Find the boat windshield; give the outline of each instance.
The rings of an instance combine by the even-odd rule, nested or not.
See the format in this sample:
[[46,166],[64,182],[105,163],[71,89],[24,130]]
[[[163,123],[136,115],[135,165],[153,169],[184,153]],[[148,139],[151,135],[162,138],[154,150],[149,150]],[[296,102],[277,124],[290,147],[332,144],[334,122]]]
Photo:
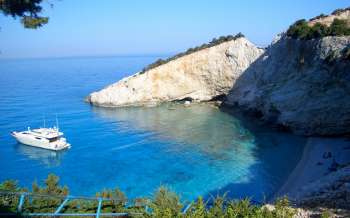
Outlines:
[[47,139],[50,141],[48,142],[53,142],[58,140],[60,137],[55,137]]

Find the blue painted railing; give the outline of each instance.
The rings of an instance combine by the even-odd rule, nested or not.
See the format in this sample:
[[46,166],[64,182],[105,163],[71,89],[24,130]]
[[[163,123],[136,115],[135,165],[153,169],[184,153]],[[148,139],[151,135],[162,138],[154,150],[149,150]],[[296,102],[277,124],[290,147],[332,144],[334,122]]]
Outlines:
[[[89,216],[98,218],[105,216],[113,217],[128,216],[132,215],[133,216],[141,215],[144,213],[131,212],[109,213],[102,213],[101,211],[103,204],[103,202],[108,201],[120,201],[120,199],[107,198],[97,197],[88,197],[70,196],[72,195],[66,196],[56,196],[50,195],[36,194],[25,192],[0,192],[0,196],[15,196],[19,198],[17,209],[17,213],[2,213],[0,210],[0,217],[5,217],[21,215],[25,217],[31,216],[36,217],[51,217],[68,216],[85,217]],[[59,199],[63,200],[62,202],[53,213],[29,213],[23,212],[23,208],[26,197],[30,203],[29,197],[35,198],[37,197],[41,198],[54,199]],[[95,213],[63,213],[61,212],[64,207],[70,200],[78,200],[97,201],[98,205]],[[191,208],[191,204],[187,204],[182,210],[183,215]],[[145,205],[144,209],[145,213],[151,213],[151,210]]]
[[[13,196],[19,197],[19,200],[17,208],[17,213],[4,213],[0,212],[0,217],[4,217],[22,215],[25,217],[29,216],[46,217],[72,216],[83,217],[89,216],[98,218],[103,216],[116,217],[121,216],[138,215],[142,215],[142,213],[132,212],[108,213],[102,213],[101,210],[104,201],[119,201],[120,199],[107,198],[97,197],[88,197],[66,196],[57,196],[37,194],[30,193],[24,192],[0,192],[0,196],[10,196],[15,197]],[[51,199],[62,199],[62,202],[53,213],[27,213],[23,212],[23,208],[25,200],[30,197],[35,198],[37,197]],[[95,213],[63,213],[61,212],[64,207],[70,200],[78,200],[97,201],[98,205]]]

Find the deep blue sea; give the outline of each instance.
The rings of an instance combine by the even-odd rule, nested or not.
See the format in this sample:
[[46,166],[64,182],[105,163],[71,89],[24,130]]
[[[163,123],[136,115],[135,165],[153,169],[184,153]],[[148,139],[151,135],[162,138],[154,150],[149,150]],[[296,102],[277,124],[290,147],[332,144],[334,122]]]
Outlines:
[[[0,60],[0,181],[7,179],[17,179],[20,185],[30,186],[35,179],[41,184],[50,172],[60,176],[60,182],[69,186],[71,194],[91,196],[105,188],[119,187],[130,198],[151,195],[160,185],[165,185],[181,195],[182,200],[191,200],[200,195],[205,196],[227,193],[227,197],[238,198],[249,196],[255,200],[261,200],[272,195],[283,183],[300,158],[306,139],[261,126],[251,119],[233,115],[209,105],[202,104],[187,106],[165,104],[161,106],[148,108],[141,107],[113,109],[94,107],[82,101],[88,94],[139,70],[160,57],[150,56],[134,56],[132,57],[104,57]],[[50,151],[19,144],[10,136],[10,132],[16,130],[24,130],[29,126],[33,128],[42,126],[45,115],[47,125],[54,125],[57,113],[60,128],[65,134],[67,139],[72,145],[71,149],[61,152]]]

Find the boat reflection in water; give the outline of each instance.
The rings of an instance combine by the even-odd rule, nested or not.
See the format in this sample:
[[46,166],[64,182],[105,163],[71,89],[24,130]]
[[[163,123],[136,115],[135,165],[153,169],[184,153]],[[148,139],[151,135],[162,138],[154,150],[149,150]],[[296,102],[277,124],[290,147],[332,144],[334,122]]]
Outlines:
[[39,161],[49,167],[53,167],[58,166],[61,164],[61,159],[64,155],[64,151],[56,151],[39,148],[21,144],[22,143],[18,143],[15,147],[16,151],[24,155],[33,160]]

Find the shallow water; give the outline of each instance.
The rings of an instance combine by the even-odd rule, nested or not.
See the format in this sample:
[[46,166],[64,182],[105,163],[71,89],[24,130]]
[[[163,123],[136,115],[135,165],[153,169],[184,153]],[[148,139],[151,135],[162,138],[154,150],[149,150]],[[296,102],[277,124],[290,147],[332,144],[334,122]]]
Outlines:
[[[160,185],[166,185],[180,194],[183,200],[193,200],[197,195],[207,196],[225,193],[230,197],[235,198],[249,196],[258,201],[270,196],[278,189],[299,160],[305,142],[303,138],[280,132],[258,125],[255,121],[226,113],[210,105],[202,104],[194,104],[189,107],[181,105],[167,104],[150,108],[145,107],[123,108],[116,109],[93,107],[82,101],[86,95],[138,70],[159,57],[103,57],[99,58],[72,58],[52,59],[6,60],[0,62],[0,179],[18,179],[21,185],[30,186],[35,179],[41,181],[51,172],[60,176],[62,184],[67,184],[72,194],[79,195],[93,195],[104,188],[120,187],[130,198],[149,195]],[[26,129],[26,126],[37,127],[42,125],[43,115],[49,124],[53,125],[56,112],[59,119],[59,125],[72,145],[71,149],[61,152],[48,151],[19,144],[9,135],[10,131]]]

